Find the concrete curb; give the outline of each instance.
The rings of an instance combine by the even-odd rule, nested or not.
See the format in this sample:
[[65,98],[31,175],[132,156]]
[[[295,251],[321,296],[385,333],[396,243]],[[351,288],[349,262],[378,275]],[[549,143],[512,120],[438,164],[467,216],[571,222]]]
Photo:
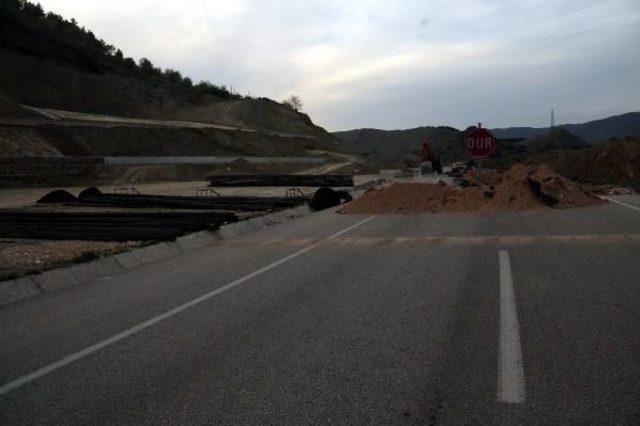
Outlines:
[[82,263],[69,267],[76,280],[81,283],[94,278],[98,278],[116,274],[121,272],[124,270],[120,264],[111,256],[105,257],[86,263]]
[[115,260],[126,270],[130,270],[138,267],[143,264],[135,254],[134,251],[123,252],[118,254],[114,256]]
[[219,239],[216,234],[209,231],[201,231],[183,236],[176,239],[175,243],[181,251],[186,252],[204,247],[212,244],[218,241]]
[[130,252],[143,264],[150,263],[167,258],[182,254],[183,253],[175,243],[171,242],[163,242],[159,243],[136,249]]
[[256,217],[251,219],[222,226],[215,234],[221,239],[225,240],[237,237],[253,231],[268,227],[273,225],[282,223],[289,220],[305,216],[313,212],[307,205],[297,207],[266,215]]
[[33,276],[32,278],[38,285],[43,292],[50,292],[71,287],[79,284],[80,282],[73,273],[73,266],[60,269],[55,269]]
[[[177,256],[212,245],[218,242],[238,237],[248,233],[309,215],[314,211],[305,204],[294,208],[288,209],[242,221],[225,225],[214,231],[202,231],[180,237],[173,242],[163,242],[135,249],[89,262],[69,266],[64,268],[51,270],[35,275],[22,277],[14,280],[0,282],[0,306],[6,305],[19,300],[36,297],[42,294],[73,287],[94,279],[118,274],[167,258]],[[374,181],[360,187],[356,187],[349,191],[354,199],[359,197],[369,188],[379,185],[380,181]]]
[[0,305],[5,305],[19,300],[31,298],[38,296],[43,293],[42,291],[31,277],[22,277],[17,279],[8,281],[0,282]]

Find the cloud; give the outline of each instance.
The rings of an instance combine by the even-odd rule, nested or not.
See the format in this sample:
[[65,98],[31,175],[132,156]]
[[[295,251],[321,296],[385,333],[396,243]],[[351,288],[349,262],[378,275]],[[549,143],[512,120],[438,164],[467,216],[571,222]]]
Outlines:
[[74,18],[103,38],[136,58],[147,56],[158,66],[175,68],[192,77],[232,86],[242,93],[281,99],[292,93],[300,94],[313,120],[332,130],[359,127],[400,128],[431,124],[449,124],[460,127],[479,121],[501,125],[545,125],[550,108],[555,108],[562,121],[583,121],[639,108],[640,75],[640,6],[636,0],[524,0],[398,1],[370,0],[312,0],[301,2],[290,0],[242,0],[232,1],[185,0],[178,2],[143,0],[95,0],[87,3],[73,0],[42,0],[43,7]]

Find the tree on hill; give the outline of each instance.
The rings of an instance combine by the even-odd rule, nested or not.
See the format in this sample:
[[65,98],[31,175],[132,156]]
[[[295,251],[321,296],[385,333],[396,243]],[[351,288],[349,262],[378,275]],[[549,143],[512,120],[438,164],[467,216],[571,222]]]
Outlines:
[[299,112],[302,110],[303,104],[303,103],[300,97],[296,95],[292,95],[282,101],[282,104],[286,106],[295,111]]
[[223,99],[240,98],[241,96],[231,90],[227,89],[225,85],[220,86],[213,84],[208,81],[201,81],[196,85],[192,87],[199,92],[205,94],[210,94],[219,97]]
[[169,81],[175,84],[180,84],[183,82],[183,78],[180,72],[176,70],[171,69],[167,68],[169,69],[165,69],[164,74],[165,78]]

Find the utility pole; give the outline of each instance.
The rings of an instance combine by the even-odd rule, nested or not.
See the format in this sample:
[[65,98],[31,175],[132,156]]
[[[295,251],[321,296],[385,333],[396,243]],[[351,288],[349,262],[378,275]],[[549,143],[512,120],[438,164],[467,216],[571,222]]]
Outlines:
[[551,111],[551,115],[550,128],[554,128],[555,126],[555,116],[553,108]]
[[[478,172],[478,177],[477,175],[478,181],[478,186],[481,193],[482,191],[482,161],[484,161],[480,158],[476,160]],[[482,127],[482,123],[478,123],[476,128],[481,129]]]

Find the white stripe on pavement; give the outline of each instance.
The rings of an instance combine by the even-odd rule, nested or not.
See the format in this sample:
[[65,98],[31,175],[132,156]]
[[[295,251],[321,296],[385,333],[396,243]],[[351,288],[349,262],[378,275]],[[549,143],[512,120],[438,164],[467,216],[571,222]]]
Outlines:
[[636,206],[626,203],[619,201],[609,197],[605,197],[603,196],[599,198],[601,198],[610,202],[612,202],[631,209],[638,211],[640,211],[640,207]]
[[[323,240],[306,247],[294,253],[212,291],[137,325],[68,356],[43,367],[29,374],[7,383],[0,387],[0,396],[50,373],[124,339],[201,303],[250,280],[295,258],[321,245],[325,240]],[[372,220],[376,216],[370,216],[330,236],[326,240],[332,240]]]
[[499,362],[498,401],[505,403],[523,403],[525,399],[525,386],[519,328],[511,268],[509,255],[507,251],[499,251],[500,280],[500,327],[499,350]]

